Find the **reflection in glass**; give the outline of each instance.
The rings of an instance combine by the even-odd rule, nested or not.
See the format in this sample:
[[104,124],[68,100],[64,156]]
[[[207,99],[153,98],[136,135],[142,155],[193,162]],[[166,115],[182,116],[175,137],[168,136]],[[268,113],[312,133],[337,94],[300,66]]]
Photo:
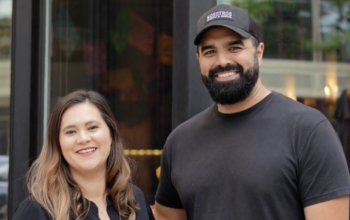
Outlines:
[[61,97],[71,91],[81,88],[91,89],[99,92],[107,98],[111,105],[123,137],[129,148],[127,152],[137,161],[137,171],[135,175],[135,182],[144,192],[152,204],[157,183],[155,171],[159,164],[160,155],[158,149],[162,149],[165,140],[171,129],[172,49],[172,1],[134,0],[108,0],[104,1],[82,0],[52,0],[51,37],[52,43],[51,47],[50,100],[51,107]]
[[9,125],[10,117],[9,113],[10,103],[10,76],[11,54],[11,28],[12,6],[12,0],[0,0],[0,219],[7,219],[7,202],[8,170],[9,166],[8,161],[9,133]]

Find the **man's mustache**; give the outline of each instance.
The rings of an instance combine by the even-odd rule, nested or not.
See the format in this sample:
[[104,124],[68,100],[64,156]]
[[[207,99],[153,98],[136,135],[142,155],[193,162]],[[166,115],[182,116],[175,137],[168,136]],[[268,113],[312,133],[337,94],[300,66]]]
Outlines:
[[243,73],[243,67],[241,65],[237,64],[229,64],[224,67],[220,66],[217,66],[213,68],[209,71],[209,76],[210,78],[214,78],[217,73],[222,72],[228,71],[232,71],[236,70],[237,71],[241,74]]

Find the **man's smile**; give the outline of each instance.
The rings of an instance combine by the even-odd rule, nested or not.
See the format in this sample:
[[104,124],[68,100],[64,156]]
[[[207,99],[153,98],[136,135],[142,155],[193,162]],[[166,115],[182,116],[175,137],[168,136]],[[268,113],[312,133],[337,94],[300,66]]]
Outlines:
[[219,81],[226,81],[234,79],[238,77],[240,72],[237,70],[232,70],[230,71],[222,72],[215,74],[215,79]]

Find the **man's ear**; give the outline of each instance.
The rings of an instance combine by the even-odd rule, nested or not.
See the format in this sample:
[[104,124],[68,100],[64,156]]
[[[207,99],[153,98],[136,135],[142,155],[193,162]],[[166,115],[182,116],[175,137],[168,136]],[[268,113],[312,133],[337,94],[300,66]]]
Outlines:
[[260,42],[257,48],[257,54],[259,65],[260,66],[262,62],[263,55],[264,49],[264,43]]
[[199,55],[197,51],[196,55],[197,59],[199,59]]

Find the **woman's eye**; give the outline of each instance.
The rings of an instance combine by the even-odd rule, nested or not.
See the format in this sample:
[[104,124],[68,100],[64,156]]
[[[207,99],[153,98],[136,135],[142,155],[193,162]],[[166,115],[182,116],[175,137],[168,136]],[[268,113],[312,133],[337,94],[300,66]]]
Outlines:
[[64,133],[66,134],[74,134],[76,132],[73,130],[69,130]]
[[89,127],[89,130],[94,130],[98,128],[98,126],[96,125]]

